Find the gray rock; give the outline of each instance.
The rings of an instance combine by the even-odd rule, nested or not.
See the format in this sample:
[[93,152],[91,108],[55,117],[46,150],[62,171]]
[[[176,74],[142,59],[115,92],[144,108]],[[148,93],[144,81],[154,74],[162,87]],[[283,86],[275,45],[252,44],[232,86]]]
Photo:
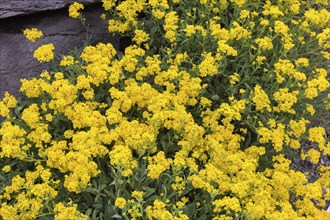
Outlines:
[[0,19],[14,16],[19,15],[30,14],[43,11],[60,9],[61,8],[65,7],[73,3],[74,2],[79,2],[85,4],[83,5],[98,3],[102,1],[100,0],[0,0]]
[[[41,64],[33,57],[33,53],[40,45],[40,43],[33,43],[27,40],[23,34],[23,30],[27,28],[31,28],[35,27],[43,32],[44,36],[41,38],[43,42],[55,44],[55,53],[66,54],[69,49],[82,47],[85,36],[85,30],[80,21],[69,17],[67,8],[59,10],[38,13],[36,14],[0,19],[0,100],[3,96],[6,90],[12,94],[19,95],[20,78],[28,78],[36,76],[49,67],[49,64]],[[107,25],[99,16],[104,12],[100,5],[93,5],[85,8],[83,13],[86,18],[86,22],[89,26],[91,37],[91,45],[95,44],[99,42],[109,42],[113,44],[115,48],[119,49],[119,38],[108,32]]]

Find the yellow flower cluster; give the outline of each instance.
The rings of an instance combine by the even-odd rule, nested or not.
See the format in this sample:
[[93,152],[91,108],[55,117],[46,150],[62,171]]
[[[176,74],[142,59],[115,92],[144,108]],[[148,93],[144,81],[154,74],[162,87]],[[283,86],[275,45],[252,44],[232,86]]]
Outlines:
[[330,18],[330,13],[328,10],[324,9],[320,10],[321,11],[316,11],[316,10],[312,8],[310,9],[304,13],[306,20],[307,21],[312,24],[315,25],[322,27],[323,27],[329,22]]
[[223,199],[219,199],[215,200],[212,204],[215,206],[214,211],[215,212],[220,212],[224,210],[232,210],[238,212],[240,212],[241,209],[239,200],[236,198],[224,197]]
[[0,116],[7,117],[11,116],[10,115],[10,109],[15,107],[17,103],[17,101],[15,97],[11,95],[7,92],[5,92],[4,96],[2,100],[1,102],[0,100]]
[[120,197],[116,199],[115,202],[115,206],[121,209],[123,209],[124,208],[126,204],[126,200],[124,198]]
[[296,67],[295,66],[290,60],[284,59],[286,60],[279,59],[274,65],[276,75],[278,84],[279,83],[282,83],[287,77],[285,76],[288,76],[290,80],[291,79],[293,78],[298,81],[304,81],[306,80],[306,76],[305,73],[298,71],[297,68],[298,66],[298,68],[301,66],[308,66],[308,59],[306,58],[300,58],[295,61],[297,67]]
[[284,16],[284,13],[280,10],[278,6],[274,5],[272,5],[270,1],[266,1],[266,4],[262,7],[264,7],[264,9],[262,13],[262,14],[266,16],[269,15],[273,16],[274,18],[278,18],[280,16]]
[[292,92],[289,92],[288,88],[281,88],[281,89],[273,94],[275,100],[277,101],[278,105],[276,106],[274,106],[274,111],[279,112],[281,111],[286,112],[293,114],[297,113],[296,112],[292,106],[296,103],[297,103],[297,96],[299,93],[300,92],[296,90]]
[[267,37],[263,37],[265,38],[257,38],[255,41],[261,49],[266,50],[270,50],[274,47],[273,46],[271,38]]
[[187,215],[181,213],[180,212],[178,216],[175,216],[166,209],[166,205],[165,203],[158,200],[155,200],[153,204],[153,206],[147,206],[146,211],[147,218],[151,220],[152,219],[160,219],[179,220],[187,220],[189,219]]
[[231,85],[235,85],[239,80],[239,74],[237,72],[233,73],[233,74],[229,76],[229,82]]
[[183,178],[178,176],[175,177],[175,182],[171,185],[173,189],[174,190],[178,191],[179,195],[182,194],[183,190],[184,192],[185,186],[185,182]]
[[37,49],[34,52],[34,56],[40,63],[44,62],[48,62],[52,60],[54,58],[54,54],[53,52],[55,48],[53,44],[46,44],[42,46],[41,46]]
[[149,34],[148,34],[142,30],[135,30],[135,35],[133,39],[132,40],[136,42],[138,44],[140,44],[149,40]]
[[60,66],[69,66],[74,64],[74,57],[69,55],[70,56],[64,56],[62,60],[60,62]]
[[276,20],[274,24],[274,32],[282,36],[281,39],[285,51],[289,51],[291,49],[295,46],[292,41],[292,37],[291,39],[292,34],[290,34],[290,30],[288,26],[283,22],[279,20]]
[[206,55],[205,53],[204,60],[199,64],[198,68],[199,66],[200,75],[201,77],[205,77],[209,75],[211,76],[215,75],[218,71],[218,67],[215,59],[212,55],[211,53],[207,53]]
[[132,153],[130,149],[122,145],[116,145],[113,150],[109,153],[110,157],[110,164],[111,164],[118,167],[122,167],[123,169],[122,175],[124,176],[128,176],[132,174],[133,172],[132,170],[137,166],[137,162],[133,159]]
[[166,159],[163,151],[159,151],[155,156],[148,158],[149,163],[147,168],[148,168],[149,171],[148,176],[153,179],[157,179],[161,174],[162,173],[169,168],[171,162]]
[[36,40],[37,40],[44,35],[43,34],[40,30],[39,30],[35,28],[31,28],[33,29],[25,29],[24,32],[23,32],[27,39],[31,41],[32,42],[36,42]]
[[77,206],[78,205],[74,204],[71,206],[66,206],[65,204],[61,203],[57,203],[55,206],[54,210],[56,214],[55,213],[54,219],[57,220],[65,220],[69,219],[80,220],[87,220],[88,218],[89,217],[81,213],[77,210]]
[[80,10],[84,9],[84,5],[76,2],[74,2],[74,3],[70,5],[68,10],[69,12],[69,16],[73,18],[78,18],[80,15],[79,9]]
[[317,35],[318,44],[324,48],[326,49],[330,47],[329,38],[330,32],[330,28],[327,28],[325,29],[320,33]]
[[46,201],[54,199],[57,196],[58,192],[51,187],[56,183],[50,179],[52,175],[50,170],[38,165],[35,171],[25,171],[25,179],[17,175],[12,179],[11,185],[5,187],[4,190],[3,198],[10,199],[15,197],[17,201],[13,204],[2,203],[0,210],[0,215],[5,219],[36,219],[39,215],[39,213],[43,208]]
[[315,78],[312,79],[307,82],[307,87],[304,94],[308,99],[313,99],[318,96],[319,93],[324,91],[328,89],[330,86],[330,84],[326,77],[327,77],[327,72],[325,69],[321,68],[317,68],[316,70],[315,68]]
[[175,32],[178,27],[176,23],[178,22],[178,17],[176,13],[174,11],[167,14],[166,13],[165,19],[165,23],[164,28],[165,32],[165,36],[171,43],[175,43],[174,42],[176,38],[176,32]]
[[26,151],[28,150],[29,146],[25,144],[26,140],[25,141],[25,136],[27,133],[26,131],[22,129],[17,125],[13,125],[13,124],[9,122],[5,122],[1,125],[0,132],[1,137],[0,144],[0,158],[6,157],[10,157],[24,159],[26,156]]
[[260,86],[261,85],[256,85],[254,88],[254,92],[252,100],[253,102],[256,106],[256,110],[261,111],[267,110],[268,112],[272,112],[271,111],[270,101],[267,94]]

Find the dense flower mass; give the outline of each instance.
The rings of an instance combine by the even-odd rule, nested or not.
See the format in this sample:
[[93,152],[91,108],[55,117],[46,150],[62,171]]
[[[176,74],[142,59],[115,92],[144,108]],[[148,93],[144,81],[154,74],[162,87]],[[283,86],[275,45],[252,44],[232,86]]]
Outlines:
[[[319,0],[307,1],[291,0],[269,1],[227,0],[216,1],[202,0],[103,0],[103,6],[110,18],[106,24],[109,31],[128,36],[133,40],[121,52],[110,43],[97,43],[60,56],[54,56],[54,47],[50,42],[35,50],[34,56],[41,62],[58,63],[31,80],[23,79],[20,91],[25,95],[23,102],[6,93],[0,104],[0,115],[5,117],[0,123],[0,171],[1,179],[0,202],[0,219],[172,219],[330,219],[330,213],[326,212],[330,199],[330,167],[324,162],[330,155],[329,129],[327,124],[330,107],[329,58],[329,28],[330,13],[325,9],[329,1]],[[69,8],[69,16],[80,19],[85,25],[80,3],[74,3]],[[302,163],[310,168],[299,167],[296,163]]]

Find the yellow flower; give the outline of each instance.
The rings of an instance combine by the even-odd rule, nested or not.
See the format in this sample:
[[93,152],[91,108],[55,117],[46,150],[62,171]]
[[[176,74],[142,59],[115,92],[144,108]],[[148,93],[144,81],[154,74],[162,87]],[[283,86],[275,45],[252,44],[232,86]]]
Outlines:
[[75,203],[74,205],[70,207],[70,206],[68,207],[61,202],[59,203],[57,203],[54,208],[55,216],[55,220],[66,220],[70,219],[79,220],[87,220],[88,218],[89,217],[81,213],[77,210],[77,206]]
[[313,106],[314,105],[308,104],[305,105],[307,106],[306,109],[311,115],[314,115],[316,111],[315,110]]
[[177,23],[179,18],[178,17],[177,13],[174,11],[173,11],[166,14],[165,19],[164,29],[166,33],[165,35],[168,40],[172,43],[174,42],[176,38],[176,34],[175,30],[178,28]]
[[143,191],[133,191],[132,193],[132,197],[134,197],[138,200],[142,200],[144,193]]
[[314,127],[310,128],[308,132],[309,132],[309,136],[308,139],[313,142],[315,142],[319,144],[319,148],[324,148],[325,144],[325,129],[322,127]]
[[242,10],[240,13],[240,17],[238,18],[243,19],[250,18],[250,11],[246,10]]
[[16,98],[8,93],[9,92],[5,92],[4,99],[3,97],[3,102],[5,103],[8,108],[14,108],[16,106],[17,102]]
[[281,89],[273,94],[274,99],[277,101],[278,105],[279,106],[275,106],[274,109],[277,112],[281,112],[279,111],[287,112],[293,114],[297,113],[296,112],[292,106],[298,101],[297,96],[299,93],[300,92],[296,90],[292,92],[289,92],[288,88],[281,88]]
[[186,35],[187,37],[191,36],[196,33],[196,31],[194,25],[187,25],[185,29]]
[[205,77],[209,75],[211,76],[215,75],[218,71],[218,67],[217,63],[215,59],[212,55],[211,53],[204,54],[204,59],[198,66],[200,72],[200,76],[203,77]]
[[104,21],[106,18],[106,13],[105,15],[104,13],[100,15],[100,19],[101,17]]
[[142,207],[141,204],[135,204],[129,209],[127,210],[129,211],[127,211],[131,217],[131,220],[134,220],[141,219],[142,215],[141,211]]
[[115,201],[115,206],[121,209],[123,209],[124,208],[126,204],[126,200],[124,198],[120,197],[118,197]]
[[309,66],[309,62],[308,58],[297,58],[299,59],[295,60],[295,65],[299,67],[302,67],[300,66],[304,67],[308,67]]
[[25,121],[25,123],[31,127],[31,128],[35,128],[37,127],[39,122],[41,119],[39,110],[40,110],[37,104],[31,104],[29,107],[23,110],[21,118]]
[[157,9],[153,9],[152,11],[152,15],[156,18],[158,19],[162,19],[165,15],[165,14],[166,13],[161,10]]
[[2,101],[0,101],[0,116],[9,117],[10,115],[10,109],[15,107],[17,102],[17,101],[14,96],[11,95],[7,92],[6,91],[4,97]]
[[257,63],[261,65],[262,63],[263,65],[263,63],[267,58],[264,56],[257,56],[256,59]]
[[254,88],[254,92],[252,100],[253,102],[256,106],[256,110],[263,112],[264,110],[268,110],[266,111],[271,112],[271,110],[270,101],[266,92],[258,85],[257,84]]
[[278,6],[273,5],[272,6],[270,1],[266,1],[266,4],[264,5],[264,9],[262,13],[262,14],[268,16],[266,15],[271,15],[275,18],[278,18],[280,16],[284,16],[283,12],[280,10]]
[[42,36],[43,36],[43,33],[37,29],[35,28],[31,28],[33,29],[25,29],[24,32],[23,32],[27,39],[33,42],[34,42]]
[[149,34],[148,34],[142,30],[135,30],[135,35],[132,40],[136,42],[138,44],[140,44],[149,40]]
[[83,5],[79,3],[75,2],[69,6],[69,16],[73,18],[78,18],[80,14],[79,10],[82,9],[84,9],[84,5]]
[[269,50],[273,49],[272,39],[268,37],[263,37],[265,38],[257,38],[255,41],[261,49],[265,50]]
[[109,154],[110,160],[110,164],[114,166],[123,168],[124,169],[122,173],[123,176],[128,176],[132,174],[135,167],[137,167],[137,163],[133,158],[132,152],[127,146],[121,145],[115,145],[113,149],[114,150],[111,150]]
[[313,149],[309,149],[307,153],[308,154],[302,154],[302,159],[306,159],[304,158],[309,157],[310,161],[314,164],[318,164],[320,157],[321,153],[319,151],[312,148]]
[[230,0],[230,2],[232,2],[236,4],[237,6],[242,7],[246,2],[246,0]]
[[[218,43],[217,48],[217,52],[223,54],[227,55],[228,56],[237,56],[237,50],[236,50],[232,47],[227,44],[225,40],[219,40]],[[221,56],[220,54],[220,59],[218,60],[221,60]]]
[[260,24],[260,25],[265,26],[269,25],[269,21],[265,19],[261,19]]
[[230,32],[230,38],[233,39],[238,40],[251,37],[251,32],[246,29],[238,24],[237,22],[233,22],[233,27],[229,30]]
[[330,12],[329,12],[325,9],[319,10],[321,11],[317,11],[313,8],[310,8],[309,10],[304,13],[304,15],[306,19],[309,23],[314,24],[320,27],[324,27],[328,22],[330,19]]
[[221,199],[218,199],[211,203],[216,207],[212,210],[215,212],[220,212],[224,209],[225,210],[232,210],[237,212],[241,211],[241,206],[239,200],[236,198],[225,197]]
[[166,205],[165,203],[160,201],[157,199],[153,202],[153,206],[150,205],[146,207],[146,214],[148,219],[174,219],[173,215],[166,209]]
[[276,20],[274,25],[274,29],[275,33],[279,33],[278,34],[280,33],[284,35],[288,35],[289,34],[289,30],[290,30],[288,26],[283,22],[278,20]]
[[290,123],[290,129],[293,131],[288,133],[291,135],[291,133],[295,135],[294,136],[298,138],[303,134],[306,132],[306,126],[309,122],[308,120],[302,119],[298,121],[290,120],[289,125]]
[[212,103],[212,101],[204,97],[201,97],[200,101],[200,105],[204,107],[210,106]]
[[159,151],[156,156],[150,157],[148,159],[149,163],[147,167],[147,168],[149,171],[148,176],[153,179],[157,179],[160,175],[162,173],[170,167],[170,163],[169,160],[166,159],[163,151]]
[[239,74],[237,72],[233,73],[233,74],[229,76],[229,81],[231,85],[235,85],[239,80]]
[[12,125],[11,122],[4,122],[0,127],[0,137],[1,135],[0,143],[0,157],[10,157],[14,158],[17,157],[23,160],[26,156],[26,152],[25,152],[28,148],[24,149],[23,151],[22,147],[25,142],[25,136],[27,132],[19,127],[18,125]]
[[7,173],[11,171],[11,167],[8,165],[7,165],[3,167],[2,170]]
[[323,57],[327,60],[330,60],[330,53],[326,51],[322,51],[321,53]]
[[284,125],[282,124],[277,124],[277,128],[267,129],[269,128],[263,127],[262,127],[259,129],[257,131],[260,136],[260,143],[267,143],[270,141],[272,141],[272,145],[274,146],[275,151],[279,152],[280,151],[281,151],[283,146],[283,142],[285,137]]
[[102,0],[103,4],[103,8],[106,10],[110,10],[114,5],[115,7],[116,1],[114,0]]
[[[212,20],[210,21],[210,25],[211,35],[213,36],[218,40],[224,40],[226,41],[230,39],[230,34],[228,30],[224,28],[221,28],[221,25]],[[193,25],[187,25],[186,32],[187,32],[186,36],[188,36],[188,30],[194,34],[196,30]],[[189,26],[189,30],[188,28]]]
[[45,118],[48,122],[51,122],[53,120],[53,116],[51,114],[47,114],[46,113]]
[[34,52],[34,56],[40,63],[44,62],[48,62],[52,60],[54,57],[54,55],[53,50],[55,49],[54,45],[50,43],[51,44],[47,44],[40,47],[36,50]]
[[69,55],[68,56],[64,56],[62,60],[60,62],[60,66],[69,66],[73,64],[74,64],[74,57]]
[[299,141],[294,139],[291,139],[290,142],[290,146],[292,149],[296,149],[295,150],[300,148],[300,146],[301,146]]
[[119,21],[121,20],[110,19],[108,23],[108,28],[109,32],[117,32],[124,33],[126,31],[130,30],[130,24],[129,22]]
[[177,191],[179,195],[182,194],[182,193],[184,190],[186,186],[185,183],[184,179],[182,177],[176,176],[175,178],[175,182],[171,185],[173,190]]

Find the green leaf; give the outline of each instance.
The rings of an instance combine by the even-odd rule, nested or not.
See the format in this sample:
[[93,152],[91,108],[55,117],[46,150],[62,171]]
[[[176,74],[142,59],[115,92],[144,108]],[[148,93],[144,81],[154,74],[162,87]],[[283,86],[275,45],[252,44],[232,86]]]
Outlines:
[[85,191],[84,191],[82,192],[81,193],[82,197],[88,202],[86,203],[93,204],[94,202],[93,197],[90,195],[91,194]]
[[142,187],[142,188],[145,192],[144,197],[148,198],[148,197],[154,193],[156,191],[155,188],[146,187]]
[[191,204],[185,205],[182,209],[184,213],[188,215],[189,219],[192,219],[196,209],[195,203],[193,203]]
[[114,215],[110,218],[121,219],[122,219],[122,216],[118,215],[120,214],[116,214]]

